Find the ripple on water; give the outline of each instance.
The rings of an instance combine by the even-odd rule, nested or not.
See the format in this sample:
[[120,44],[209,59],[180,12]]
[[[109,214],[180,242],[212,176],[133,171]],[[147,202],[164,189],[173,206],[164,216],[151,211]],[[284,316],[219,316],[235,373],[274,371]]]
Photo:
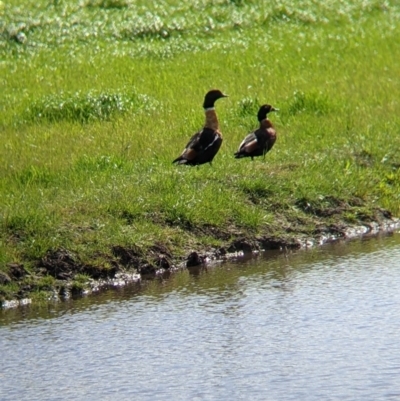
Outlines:
[[1,373],[0,400],[60,399],[109,400],[113,399],[162,400],[245,400],[333,400],[398,399],[400,392],[398,381],[400,371],[400,235],[290,254],[264,258],[212,268],[197,277],[182,272],[162,284],[153,283],[142,289],[122,290],[50,307],[45,311],[31,307],[23,313],[1,311],[0,318]]

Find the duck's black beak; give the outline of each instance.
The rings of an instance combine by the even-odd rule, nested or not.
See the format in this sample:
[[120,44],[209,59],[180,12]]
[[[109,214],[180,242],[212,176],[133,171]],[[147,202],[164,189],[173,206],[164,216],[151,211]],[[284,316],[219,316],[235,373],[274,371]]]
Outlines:
[[280,111],[280,109],[272,107],[271,110],[272,111]]

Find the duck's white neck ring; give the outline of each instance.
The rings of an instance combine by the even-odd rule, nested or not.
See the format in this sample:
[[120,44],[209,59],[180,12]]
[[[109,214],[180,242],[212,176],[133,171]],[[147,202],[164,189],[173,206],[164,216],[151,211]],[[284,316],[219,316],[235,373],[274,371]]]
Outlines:
[[215,110],[215,107],[211,107],[207,108],[204,108],[204,111],[210,111]]

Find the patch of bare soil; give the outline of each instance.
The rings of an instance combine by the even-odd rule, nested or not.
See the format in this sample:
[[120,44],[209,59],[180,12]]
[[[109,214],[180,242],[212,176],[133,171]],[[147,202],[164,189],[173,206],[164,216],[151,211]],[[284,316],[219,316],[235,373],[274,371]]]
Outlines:
[[38,263],[38,273],[44,275],[48,274],[59,280],[69,280],[74,278],[78,274],[86,274],[95,279],[114,277],[119,269],[118,264],[112,264],[112,267],[100,267],[82,263],[79,256],[66,249],[60,248],[62,249],[49,250],[43,258]]

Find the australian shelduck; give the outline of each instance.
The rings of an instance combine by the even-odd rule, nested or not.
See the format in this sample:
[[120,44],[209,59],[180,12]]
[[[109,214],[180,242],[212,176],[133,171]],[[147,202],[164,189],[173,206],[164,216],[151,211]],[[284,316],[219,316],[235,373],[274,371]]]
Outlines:
[[213,159],[217,153],[222,143],[222,135],[219,129],[219,125],[214,104],[218,99],[228,97],[219,90],[215,89],[209,91],[205,96],[203,105],[205,113],[205,123],[203,129],[193,135],[180,156],[173,161],[173,163],[189,165],[200,165],[208,162],[211,164]]
[[257,116],[261,126],[256,130],[248,134],[241,143],[238,150],[235,154],[235,158],[251,157],[252,161],[255,156],[263,156],[265,159],[265,154],[272,148],[276,140],[276,132],[271,121],[267,118],[267,114],[274,111],[279,111],[270,105],[266,104],[260,107]]

